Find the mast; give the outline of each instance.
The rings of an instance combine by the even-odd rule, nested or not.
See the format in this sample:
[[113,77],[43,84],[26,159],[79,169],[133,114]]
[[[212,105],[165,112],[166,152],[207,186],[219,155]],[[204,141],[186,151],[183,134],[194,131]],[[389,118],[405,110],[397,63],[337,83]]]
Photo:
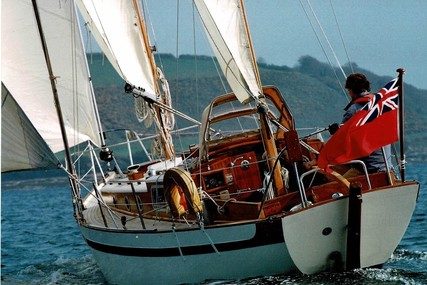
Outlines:
[[144,44],[147,52],[153,74],[154,81],[156,92],[160,93],[159,92],[160,90],[158,84],[158,78],[156,70],[157,68],[153,58],[153,55],[151,47],[149,44],[149,39],[147,33],[147,29],[145,23],[146,22],[142,19],[139,7],[138,0],[133,0],[136,12],[137,18],[138,16],[138,21],[141,28],[140,30],[144,40]]
[[262,90],[261,78],[259,72],[258,66],[256,62],[255,54],[252,41],[251,35],[250,33],[248,24],[243,0],[240,0],[241,9],[245,25],[249,43],[251,55],[252,55],[252,63],[254,67],[255,74],[257,83],[258,83],[259,90]]
[[[274,135],[271,131],[269,123],[267,114],[268,108],[264,98],[260,97],[259,100],[258,112],[260,117],[261,127],[261,132],[267,153],[267,157],[268,163],[270,170],[274,170],[272,174],[275,186],[276,196],[285,194],[285,191],[283,183],[283,179],[281,173],[281,165],[279,159],[277,162],[276,167],[274,167],[275,163],[275,159],[278,159],[278,154],[277,149],[274,138]],[[259,90],[262,91],[262,86],[258,66],[256,62],[254,50],[252,41],[250,33],[245,10],[243,0],[240,0],[240,4],[246,31],[248,38],[252,61]]]
[[[153,77],[156,94],[160,94],[160,89],[158,83],[157,67],[155,63],[151,47],[149,44],[149,40],[145,23],[146,22],[142,19],[139,7],[138,0],[133,0],[139,24],[141,28],[140,30],[142,35],[144,39],[144,43],[150,63]],[[154,106],[156,114],[160,124],[160,133],[161,141],[165,156],[166,159],[170,159],[174,157],[175,153],[173,145],[170,140],[170,136],[169,132],[166,128],[164,120],[162,115],[162,111],[157,105]],[[160,103],[164,103],[163,101]]]
[[63,116],[55,80],[57,79],[53,74],[53,72],[48,50],[43,30],[38,8],[36,0],[32,0],[32,3],[34,11],[38,29],[43,50],[46,64],[48,70],[53,96],[55,106],[57,113],[63,142],[65,150],[65,155],[67,166],[67,170],[71,175],[73,177],[68,176],[69,183],[73,193],[73,195],[77,200],[77,202],[73,201],[74,205],[74,213],[78,220],[82,219],[81,212],[82,208],[82,204],[81,198],[78,191],[78,187],[77,183],[75,179],[73,179],[77,177],[71,157]]
[[[273,176],[275,188],[275,195],[278,196],[285,194],[285,191],[283,183],[283,179],[281,173],[281,164],[279,160],[278,155],[277,149],[274,138],[274,134],[271,131],[269,123],[267,114],[268,110],[265,104],[265,100],[262,98],[260,98],[260,102],[258,108],[258,112],[260,117],[261,127],[261,133],[267,154],[267,159],[270,170],[273,170],[272,174]],[[276,158],[278,160],[275,168],[275,162]]]

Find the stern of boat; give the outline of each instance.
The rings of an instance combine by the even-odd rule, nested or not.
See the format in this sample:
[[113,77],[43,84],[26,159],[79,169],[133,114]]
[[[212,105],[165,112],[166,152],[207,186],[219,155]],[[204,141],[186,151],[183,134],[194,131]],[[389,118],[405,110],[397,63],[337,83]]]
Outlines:
[[[349,251],[359,246],[348,242],[349,208],[349,196],[339,196],[338,197],[304,208],[282,218],[282,224],[285,242],[289,252],[295,264],[302,273],[311,274],[323,271],[340,271],[348,269],[348,263],[353,263],[354,259],[349,261]],[[415,207],[420,185],[416,182],[406,182],[387,187],[363,192],[361,199],[360,229],[360,256],[355,257],[361,268],[371,267],[384,264],[390,257],[402,238],[408,226]]]

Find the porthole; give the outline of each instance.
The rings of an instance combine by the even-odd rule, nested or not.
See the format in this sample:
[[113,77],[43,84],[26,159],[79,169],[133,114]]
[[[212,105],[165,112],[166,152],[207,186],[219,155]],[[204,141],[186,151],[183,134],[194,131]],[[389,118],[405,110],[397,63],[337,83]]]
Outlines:
[[327,227],[323,229],[322,233],[325,237],[326,236],[332,233],[332,229],[329,227]]

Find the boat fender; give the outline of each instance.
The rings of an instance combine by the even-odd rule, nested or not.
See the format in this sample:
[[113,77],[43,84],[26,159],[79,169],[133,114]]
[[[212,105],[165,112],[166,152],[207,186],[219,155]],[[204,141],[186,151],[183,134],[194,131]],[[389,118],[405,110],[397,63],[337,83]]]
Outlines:
[[202,204],[198,192],[197,187],[194,182],[189,172],[183,169],[178,167],[173,167],[175,168],[168,169],[165,174],[163,179],[164,189],[164,194],[169,207],[170,207],[173,216],[179,217],[188,212],[194,214],[198,213],[202,211]]

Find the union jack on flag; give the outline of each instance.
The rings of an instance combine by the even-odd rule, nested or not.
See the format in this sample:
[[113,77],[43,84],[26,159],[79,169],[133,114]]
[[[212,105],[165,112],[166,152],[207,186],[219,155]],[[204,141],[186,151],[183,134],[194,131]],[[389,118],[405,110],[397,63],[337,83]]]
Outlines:
[[399,80],[396,78],[388,83],[376,94],[371,96],[370,101],[361,109],[352,116],[331,138],[324,146],[321,150],[318,157],[318,166],[326,170],[327,164],[341,164],[356,159],[370,155],[373,151],[398,140],[398,122]]
[[372,121],[387,112],[395,110],[398,108],[398,83],[397,85],[398,79],[396,78],[387,84],[377,93],[373,97],[361,110],[367,111],[367,114],[356,123],[356,126],[362,126]]

